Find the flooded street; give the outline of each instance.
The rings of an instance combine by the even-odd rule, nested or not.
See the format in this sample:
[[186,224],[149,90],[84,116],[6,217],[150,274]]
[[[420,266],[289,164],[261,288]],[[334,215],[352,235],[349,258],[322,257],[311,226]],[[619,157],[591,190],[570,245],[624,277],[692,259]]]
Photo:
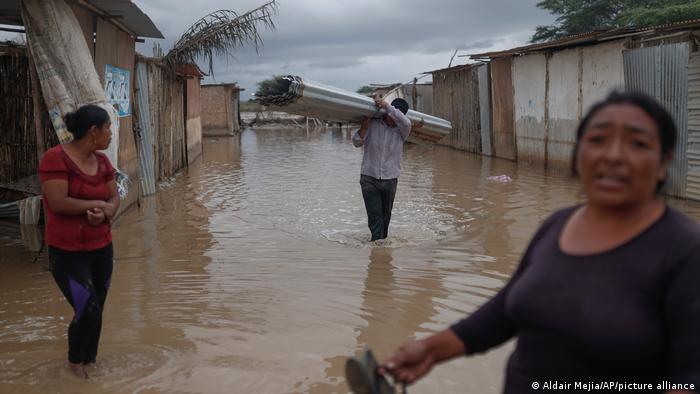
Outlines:
[[[149,197],[123,215],[114,227],[115,271],[107,303],[98,366],[86,383],[73,379],[66,370],[66,327],[72,314],[48,271],[45,252],[34,262],[36,255],[28,246],[37,242],[36,229],[0,221],[0,392],[235,393],[347,393],[343,373],[345,359],[370,345],[381,359],[402,342],[434,333],[470,313],[505,284],[539,223],[554,210],[581,200],[578,184],[568,177],[442,147],[406,145],[388,240],[378,245],[370,244],[359,180],[362,151],[351,145],[349,132],[294,130],[246,130],[240,138],[204,138],[203,157],[188,169],[161,185],[156,196]],[[411,393],[499,393],[506,359],[512,347],[510,343],[490,353],[441,365],[412,389]],[[671,204],[700,219],[700,203],[675,202]],[[486,177],[503,174],[513,177],[513,183],[490,182]]]

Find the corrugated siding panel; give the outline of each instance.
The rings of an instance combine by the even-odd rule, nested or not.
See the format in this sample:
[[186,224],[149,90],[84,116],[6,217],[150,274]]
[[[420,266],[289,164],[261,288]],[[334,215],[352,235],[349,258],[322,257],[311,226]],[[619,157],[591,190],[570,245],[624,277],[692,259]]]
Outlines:
[[520,162],[544,164],[546,156],[547,134],[545,122],[546,83],[547,60],[543,54],[534,54],[515,58],[513,62],[514,111],[517,152],[517,160]]
[[616,41],[581,47],[581,112],[582,116],[596,103],[607,97],[612,90],[617,89],[624,88],[625,84],[623,51],[625,50],[625,40],[618,40]]
[[579,121],[579,108],[581,104],[581,90],[579,85],[583,67],[581,56],[583,51],[579,48],[554,52],[548,62],[548,82],[547,101],[548,119],[547,163],[547,167],[566,171],[570,169],[573,150],[576,139],[576,131]]
[[143,196],[155,194],[156,190],[156,184],[154,162],[154,148],[149,99],[148,72],[148,65],[144,63],[138,63],[136,73],[136,84],[137,88],[136,93],[138,106],[138,120],[140,131],[140,137],[138,140],[140,173],[141,175],[141,191]]
[[478,78],[479,100],[480,119],[482,146],[482,154],[491,156],[493,155],[491,125],[491,95],[490,72],[490,68],[489,64],[485,64],[478,67]]
[[669,171],[668,193],[674,196],[686,197],[686,187],[688,171],[687,155],[688,145],[688,78],[689,44],[686,42],[631,50],[624,52],[625,80],[626,87],[644,92],[654,97],[667,108],[676,122],[679,133],[676,144],[674,161]]
[[687,172],[686,197],[691,198],[696,200],[700,200],[700,52],[695,52],[690,55],[688,70],[688,135],[686,156],[688,165]]
[[454,71],[449,70],[435,73],[433,79],[434,110],[437,116],[450,121],[453,129],[451,133],[437,143],[474,153],[481,153],[481,138],[479,108],[478,75],[477,67],[470,67]]
[[[433,115],[433,108],[432,101],[433,89],[432,84],[418,84],[408,83],[401,86],[398,90],[400,90],[398,97],[404,98],[409,104],[410,109],[427,114]],[[416,94],[414,103],[414,86]]]
[[494,156],[511,160],[516,160],[516,148],[514,126],[514,105],[513,107],[514,93],[512,79],[512,58],[501,58],[492,60],[491,65],[492,123],[492,147]]
[[418,98],[417,111],[433,115],[433,92],[432,85],[418,85],[417,88]]

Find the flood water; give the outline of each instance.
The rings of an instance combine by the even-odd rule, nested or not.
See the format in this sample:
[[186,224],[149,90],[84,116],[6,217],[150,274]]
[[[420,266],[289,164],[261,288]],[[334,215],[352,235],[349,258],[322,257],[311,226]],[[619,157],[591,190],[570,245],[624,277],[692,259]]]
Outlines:
[[[406,146],[388,241],[370,245],[359,181],[361,150],[352,147],[348,131],[246,130],[240,138],[204,139],[202,159],[160,186],[158,193],[123,215],[114,226],[115,271],[106,306],[98,365],[87,382],[76,381],[66,370],[66,327],[73,315],[47,270],[47,255],[33,252],[42,237],[35,227],[0,222],[0,392],[235,393],[347,393],[343,376],[344,360],[369,345],[381,359],[402,342],[435,333],[476,309],[506,283],[536,226],[553,210],[580,201],[579,185],[567,177],[442,147]],[[440,366],[410,390],[414,393],[495,393],[501,390],[505,361],[514,344],[510,343],[485,355],[460,359]],[[700,219],[700,204],[671,202],[692,216]],[[511,183],[493,182],[486,177],[505,174],[513,178]]]

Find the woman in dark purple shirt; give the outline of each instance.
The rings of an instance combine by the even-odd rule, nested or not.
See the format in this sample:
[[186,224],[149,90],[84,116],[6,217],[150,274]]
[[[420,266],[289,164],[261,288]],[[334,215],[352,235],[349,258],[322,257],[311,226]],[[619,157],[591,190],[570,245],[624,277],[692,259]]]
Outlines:
[[682,393],[700,391],[700,225],[666,205],[658,194],[666,178],[676,140],[676,126],[667,111],[652,99],[640,94],[615,92],[589,110],[579,126],[572,165],[582,184],[587,199],[583,204],[556,212],[545,221],[530,243],[515,274],[501,291],[469,317],[428,338],[404,345],[383,363],[380,372],[393,375],[396,380],[410,384],[428,373],[434,365],[460,355],[484,352],[517,336],[517,345],[507,364],[504,393],[521,393],[555,389],[561,392],[651,392]]

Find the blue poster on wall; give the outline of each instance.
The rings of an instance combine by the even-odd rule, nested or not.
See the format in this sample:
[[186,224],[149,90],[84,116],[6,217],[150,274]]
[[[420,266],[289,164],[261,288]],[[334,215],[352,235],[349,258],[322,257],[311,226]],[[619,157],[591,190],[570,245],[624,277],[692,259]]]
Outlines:
[[105,91],[107,102],[117,109],[120,117],[122,117],[130,115],[130,71],[109,65],[105,65]]

